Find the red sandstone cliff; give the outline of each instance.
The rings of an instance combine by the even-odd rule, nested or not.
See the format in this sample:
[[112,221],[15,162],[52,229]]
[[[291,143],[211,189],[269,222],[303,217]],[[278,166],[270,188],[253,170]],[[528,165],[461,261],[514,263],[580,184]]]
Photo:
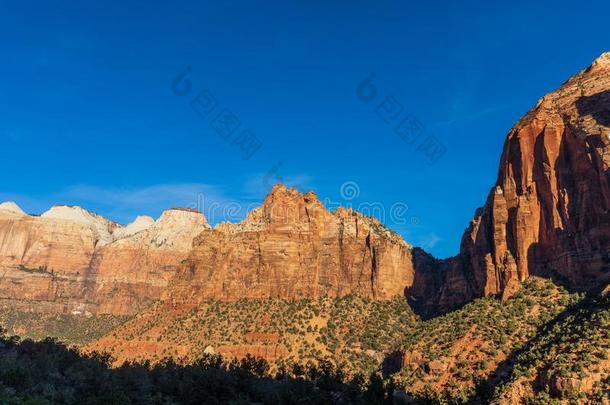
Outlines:
[[98,304],[97,312],[117,314],[131,314],[160,298],[170,279],[174,277],[180,264],[188,255],[192,248],[193,239],[209,227],[203,215],[195,211],[172,209],[163,213],[160,218],[146,229],[136,233],[132,236],[119,239],[97,250],[90,266],[96,281],[88,291],[88,299]]
[[573,77],[559,89],[543,97],[531,112],[525,115],[509,132],[501,158],[497,183],[490,193],[486,205],[478,211],[463,237],[460,255],[447,264],[448,270],[438,297],[440,308],[449,308],[478,296],[493,294],[504,291],[508,285],[510,289],[530,275],[552,277],[572,287],[585,289],[607,284],[610,280],[610,54],[606,52],[588,68]]
[[386,299],[404,295],[405,289],[413,287],[416,271],[413,263],[429,256],[408,246],[402,238],[381,225],[377,220],[347,209],[329,212],[311,192],[305,194],[278,184],[260,206],[252,211],[246,220],[237,224],[222,223],[214,230],[210,229],[202,215],[188,210],[168,210],[155,222],[150,218],[139,217],[134,223],[124,227],[77,207],[55,207],[40,217],[28,216],[13,204],[0,204],[0,297],[5,304],[29,310],[56,313],[87,313],[134,314],[159,297],[189,305],[208,299],[234,300],[245,297],[254,298],[277,297],[297,299],[311,297],[357,294],[375,299]]
[[170,285],[165,298],[177,303],[198,302],[209,298],[231,300],[242,298],[264,298],[269,297],[296,298],[358,294],[369,298],[384,299],[404,295],[404,289],[413,285],[414,275],[412,249],[399,236],[386,229],[376,220],[345,208],[330,213],[311,192],[304,194],[279,184],[265,199],[262,206],[251,212],[246,220],[238,224],[221,224],[214,230],[205,231],[195,240],[193,250]]
[[303,194],[280,185],[240,224],[222,224],[211,230],[201,214],[184,210],[169,210],[156,222],[144,217],[124,228],[78,207],[55,207],[40,217],[28,216],[13,204],[0,204],[0,299],[15,305],[56,312],[97,312],[119,314],[134,313],[158,297],[174,303],[193,304],[203,300],[276,297],[297,298],[356,294],[380,300],[406,294],[414,304],[428,310],[447,310],[479,296],[502,293],[507,297],[529,274],[555,278],[575,288],[589,288],[610,283],[610,54],[604,54],[585,70],[570,79],[560,89],[542,98],[533,110],[524,117],[509,131],[502,155],[497,183],[463,236],[460,255],[442,262],[409,245],[375,220],[345,208],[329,213],[313,193]]
[[131,314],[158,298],[177,267],[190,251],[194,237],[209,227],[202,214],[179,210],[167,210],[158,221],[142,217],[126,227],[121,226],[78,207],[56,206],[39,217],[27,215],[13,203],[0,204],[0,302],[15,308],[52,313],[80,313],[93,312],[117,314]]

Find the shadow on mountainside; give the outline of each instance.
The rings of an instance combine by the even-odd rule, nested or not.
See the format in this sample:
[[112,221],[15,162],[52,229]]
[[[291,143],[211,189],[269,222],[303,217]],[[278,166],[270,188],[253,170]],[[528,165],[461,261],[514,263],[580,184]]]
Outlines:
[[[596,307],[596,302],[601,296],[601,288],[591,291],[581,300],[567,308],[557,316],[538,328],[533,338],[527,341],[524,345],[510,353],[505,360],[498,364],[496,368],[487,379],[479,381],[475,394],[467,402],[473,404],[488,403],[493,399],[494,391],[496,395],[500,393],[502,388],[521,375],[528,368],[536,365],[536,362],[542,360],[542,356],[558,345],[565,341],[569,329],[576,328],[583,324],[586,319],[591,317],[592,311],[589,309]],[[540,373],[542,368],[538,374],[532,377],[535,392],[542,392],[544,388],[541,384]],[[560,331],[556,328],[561,326]]]
[[[610,128],[610,90],[606,90],[589,96],[580,97],[576,102],[576,108],[581,116],[585,116],[590,115],[598,125],[608,128]],[[585,139],[588,145],[588,146],[599,149],[603,149],[608,142],[604,142],[602,138],[603,134],[586,134]],[[606,182],[610,181],[610,167],[601,167],[601,168],[606,176]],[[610,139],[610,134],[606,134],[606,136]],[[593,162],[599,164],[603,164],[603,162]],[[610,196],[605,197],[610,198]]]
[[[610,282],[610,239],[608,235],[610,228],[610,169],[605,166],[603,154],[605,144],[601,134],[591,134],[580,125],[570,125],[562,137],[554,167],[555,178],[549,177],[548,168],[549,162],[546,156],[545,136],[538,137],[534,146],[537,164],[533,167],[533,177],[541,210],[540,227],[538,242],[531,245],[528,250],[529,274],[553,279],[571,291],[588,290]],[[610,126],[610,90],[581,98],[576,101],[576,107],[581,117],[591,116],[600,126]],[[557,213],[561,218],[561,227],[555,226]],[[552,190],[562,190],[558,194]]]
[[474,291],[472,287],[475,283],[468,271],[464,271],[463,257],[457,256],[444,259],[438,259],[420,248],[414,248],[412,252],[413,257],[414,277],[412,285],[404,289],[404,295],[413,311],[423,320],[428,320],[460,309],[473,300],[482,296]]
[[[591,115],[596,122],[598,124],[607,128],[610,127],[610,90],[608,90],[589,96],[584,96],[578,99],[576,104],[579,114],[584,115]],[[587,143],[594,148],[602,149],[607,142],[605,143],[601,135],[591,135],[586,138]],[[610,167],[601,167],[606,178],[607,188],[610,181]],[[606,210],[610,210],[610,190],[606,189]],[[610,141],[610,134],[606,134],[609,138]],[[598,164],[604,165],[603,161]]]
[[417,247],[412,250],[412,261],[414,269],[414,277],[412,285],[404,289],[404,296],[412,310],[420,317],[425,320],[441,315],[446,311],[440,311],[438,307],[439,294],[443,285],[444,280],[447,274],[448,263],[452,259],[447,259],[443,260],[437,259],[422,249]]
[[594,94],[590,96],[581,96],[576,102],[576,108],[581,116],[591,115],[595,119],[598,124],[606,127],[610,127],[610,89],[602,92]]
[[148,362],[129,362],[117,368],[111,368],[112,358],[107,354],[94,353],[84,354],[51,338],[37,342],[3,335],[0,339],[0,403],[7,404],[31,403],[96,404],[162,404],[169,403],[192,404],[246,404],[250,403],[273,404],[377,404],[392,403],[393,386],[384,382],[376,373],[367,380],[360,376],[349,379],[338,369],[326,362],[321,362],[316,366],[294,366],[290,371],[281,369],[275,374],[271,374],[266,360],[249,357],[239,361],[224,362],[219,355],[206,356],[188,365],[179,365],[169,358],[153,365]]

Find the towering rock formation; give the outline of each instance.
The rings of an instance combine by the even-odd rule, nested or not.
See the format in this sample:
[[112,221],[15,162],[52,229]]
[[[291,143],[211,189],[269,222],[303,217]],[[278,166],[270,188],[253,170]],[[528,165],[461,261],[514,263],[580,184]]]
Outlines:
[[0,207],[0,300],[14,307],[35,311],[57,313],[99,312],[117,314],[133,313],[158,297],[181,261],[187,256],[195,236],[209,227],[201,213],[175,209],[167,211],[155,222],[148,218],[140,218],[133,224],[123,227],[78,207],[56,206],[38,217],[27,215],[14,203],[2,203]]
[[[159,298],[167,286],[170,279],[175,275],[180,264],[189,255],[194,238],[204,231],[210,228],[203,215],[196,211],[185,209],[172,209],[164,212],[157,221],[137,233],[117,240],[96,251],[90,268],[96,281],[88,291],[87,300],[99,303],[98,313],[131,314],[148,305],[151,301]],[[139,220],[123,229],[128,233],[134,231],[139,221],[148,224],[149,220]]]
[[203,300],[276,297],[297,298],[357,294],[379,300],[406,294],[416,306],[428,311],[447,310],[479,296],[501,293],[507,298],[529,274],[555,278],[574,288],[592,288],[610,281],[610,54],[604,54],[588,68],[542,99],[508,134],[501,160],[497,183],[463,236],[460,255],[442,262],[409,245],[374,219],[344,208],[329,213],[312,192],[303,194],[279,184],[241,224],[221,224],[212,231],[201,214],[187,210],[168,210],[156,221],[142,216],[126,228],[77,207],[58,206],[39,217],[28,216],[13,203],[0,204],[0,298],[45,310],[60,312],[94,311],[117,314],[134,313],[158,297],[175,304],[195,304]]
[[424,264],[430,257],[406,244],[403,239],[383,226],[376,220],[345,208],[330,213],[311,192],[305,194],[278,184],[267,197],[262,206],[251,212],[246,220],[237,224],[222,223],[213,231],[200,213],[182,209],[167,210],[155,223],[151,218],[140,217],[133,223],[123,227],[78,207],[56,206],[39,217],[25,215],[14,203],[0,204],[0,299],[14,307],[53,313],[107,313],[119,315],[136,313],[158,298],[189,304],[208,299],[227,299],[276,297],[297,298],[358,294],[375,299],[385,299],[404,295],[405,289],[413,286],[415,275],[414,261],[421,257]]
[[502,155],[497,183],[490,193],[486,205],[478,211],[463,237],[460,255],[451,262],[438,298],[441,309],[465,302],[473,297],[498,293],[510,288],[530,275],[553,277],[571,287],[586,289],[610,282],[610,53],[605,53],[588,68],[573,77],[559,89],[543,97],[509,132]]
[[[79,210],[66,207],[55,207],[40,217],[26,215],[12,203],[0,205],[0,300],[10,300],[11,306],[16,307],[22,305],[27,308],[61,313],[76,309],[64,307],[71,297],[82,297],[87,271],[97,245],[105,243],[114,225],[103,221],[91,215],[87,216]],[[68,212],[72,213],[72,218],[67,220]]]
[[211,298],[229,300],[244,298],[264,298],[268,297],[297,298],[356,294],[377,299],[386,299],[396,296],[404,296],[404,289],[413,285],[415,270],[413,266],[412,249],[400,237],[381,225],[378,221],[348,209],[339,209],[331,214],[312,192],[304,194],[279,184],[265,199],[262,206],[252,211],[243,223],[218,225],[215,230],[204,231],[195,241],[193,250],[170,285],[165,298],[175,303],[191,303]]

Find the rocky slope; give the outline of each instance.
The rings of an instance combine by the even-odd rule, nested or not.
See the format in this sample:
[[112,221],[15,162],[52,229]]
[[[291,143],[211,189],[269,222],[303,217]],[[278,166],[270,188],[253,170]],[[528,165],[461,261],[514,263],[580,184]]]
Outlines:
[[514,360],[506,370],[505,375],[497,375],[490,382],[497,387],[492,403],[501,405],[507,403],[553,403],[559,400],[564,403],[609,404],[610,399],[610,285],[603,292],[594,291],[583,297],[545,325],[535,338],[531,339],[521,350],[515,350]]
[[173,357],[187,363],[206,354],[219,354],[226,358],[243,358],[248,354],[266,359],[274,369],[281,364],[314,362],[325,357],[335,364],[341,364],[353,371],[359,371],[367,373],[375,371],[388,353],[401,342],[406,332],[418,326],[418,319],[404,299],[398,298],[391,300],[369,300],[354,296],[346,296],[339,298],[323,298],[296,300],[270,299],[244,299],[236,301],[207,301],[194,307],[179,309],[166,302],[158,302],[98,340],[92,342],[85,347],[86,351],[96,350],[110,352],[119,365],[126,360],[149,360],[155,363],[166,357]]
[[133,224],[123,227],[78,207],[56,206],[38,217],[27,215],[14,203],[0,204],[0,298],[5,305],[22,310],[62,314],[108,313],[118,315],[134,313],[159,297],[163,289],[181,261],[187,256],[195,236],[209,227],[203,216],[199,213],[175,209],[166,211],[156,222],[149,218],[139,218]]
[[608,283],[610,277],[610,53],[604,53],[589,67],[573,77],[557,90],[543,97],[534,108],[513,127],[507,137],[501,159],[497,183],[490,193],[486,205],[479,210],[464,235],[459,256],[451,261],[437,299],[441,310],[465,303],[475,297],[512,290],[530,275],[553,277],[573,288],[586,289]]
[[608,295],[572,293],[546,279],[533,277],[525,281],[522,289],[503,302],[492,297],[479,298],[456,311],[428,320],[419,319],[403,299],[385,300],[369,300],[356,296],[294,300],[272,299],[244,299],[236,301],[207,301],[190,308],[176,308],[166,302],[158,302],[103,337],[84,346],[84,352],[99,350],[110,353],[119,365],[126,361],[150,361],[155,364],[170,356],[183,364],[190,364],[206,354],[220,354],[226,359],[244,359],[248,354],[267,360],[272,371],[291,369],[293,364],[315,363],[323,360],[339,366],[346,374],[382,372],[409,396],[422,399],[421,403],[489,403],[493,400],[500,404],[527,403],[542,403],[541,398],[546,398],[549,403],[577,403],[578,396],[590,398],[589,403],[605,403],[610,397],[608,357],[610,353]]

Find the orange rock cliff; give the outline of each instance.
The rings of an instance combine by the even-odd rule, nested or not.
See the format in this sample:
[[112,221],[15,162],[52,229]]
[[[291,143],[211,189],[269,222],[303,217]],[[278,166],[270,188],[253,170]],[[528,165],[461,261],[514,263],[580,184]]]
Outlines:
[[164,297],[178,302],[192,302],[210,298],[231,300],[242,298],[313,298],[323,296],[342,296],[348,294],[357,294],[375,299],[384,299],[404,295],[404,290],[413,284],[415,270],[413,265],[412,248],[398,236],[373,219],[351,210],[342,208],[330,213],[311,191],[305,194],[278,184],[266,198],[261,206],[250,213],[246,220],[237,224],[221,224],[214,230],[205,231],[195,240],[193,249],[170,284]]
[[491,191],[484,207],[479,209],[463,237],[459,256],[450,262],[436,300],[442,308],[449,308],[467,301],[474,297],[498,293],[532,275],[551,277],[575,289],[587,289],[607,284],[610,280],[610,54],[605,53],[593,62],[591,66],[574,76],[557,90],[543,97],[509,132],[501,158],[498,179]]
[[241,224],[222,223],[212,230],[201,213],[180,209],[167,210],[157,221],[145,216],[123,227],[78,207],[56,206],[39,217],[27,215],[13,203],[0,204],[0,302],[28,310],[59,313],[89,313],[134,314],[157,298],[176,304],[195,304],[207,299],[233,300],[241,298],[306,298],[357,294],[377,300],[407,295],[413,305],[427,312],[445,311],[484,295],[513,292],[530,275],[551,277],[573,288],[586,289],[610,283],[610,54],[606,54],[544,98],[510,130],[502,154],[497,182],[463,235],[459,256],[441,261],[412,246],[374,219],[348,209],[328,211],[312,192],[302,193],[278,184],[259,206]]
[[140,217],[130,225],[123,227],[78,207],[56,206],[39,217],[27,215],[11,202],[0,205],[0,302],[25,310],[42,312],[83,314],[94,313],[131,314],[158,298],[182,260],[186,258],[191,248],[193,238],[209,227],[202,214],[178,210],[168,210],[156,221],[147,217]]

